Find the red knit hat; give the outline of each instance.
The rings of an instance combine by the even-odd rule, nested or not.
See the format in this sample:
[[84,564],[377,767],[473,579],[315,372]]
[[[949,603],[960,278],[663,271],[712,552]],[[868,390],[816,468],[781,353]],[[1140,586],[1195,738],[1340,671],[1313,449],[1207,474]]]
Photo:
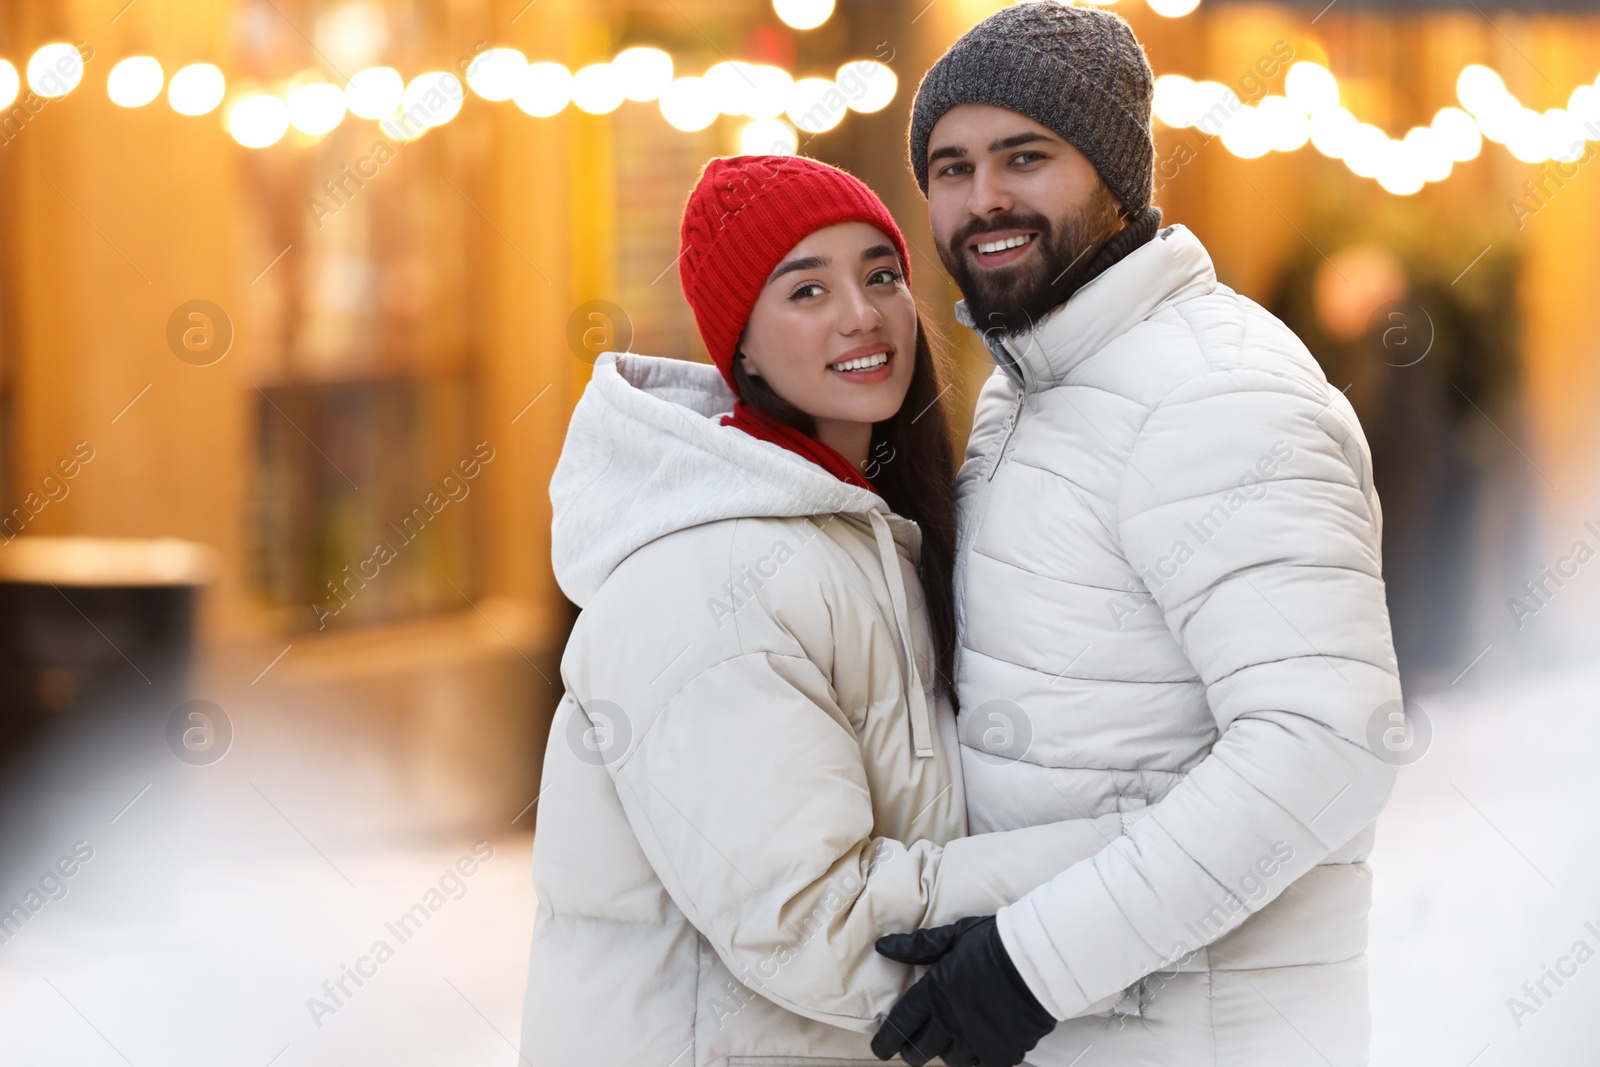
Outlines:
[[865,184],[841,169],[801,156],[762,155],[715,158],[708,163],[686,203],[680,233],[679,273],[683,292],[695,315],[705,345],[730,388],[734,388],[732,369],[737,343],[751,311],[772,270],[795,245],[815,231],[845,221],[862,221],[878,227],[895,244],[908,287],[911,265],[904,238],[885,205]]

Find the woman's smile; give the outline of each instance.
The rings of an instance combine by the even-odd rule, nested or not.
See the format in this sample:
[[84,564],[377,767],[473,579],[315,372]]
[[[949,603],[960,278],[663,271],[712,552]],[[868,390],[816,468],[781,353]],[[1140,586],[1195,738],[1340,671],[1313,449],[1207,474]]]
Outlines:
[[894,348],[885,341],[853,348],[827,366],[829,371],[846,381],[856,384],[870,384],[884,381],[891,377]]

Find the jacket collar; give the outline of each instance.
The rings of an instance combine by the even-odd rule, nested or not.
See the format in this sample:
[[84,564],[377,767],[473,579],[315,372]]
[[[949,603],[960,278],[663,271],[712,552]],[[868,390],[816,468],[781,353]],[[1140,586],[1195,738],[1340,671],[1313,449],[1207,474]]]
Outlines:
[[[1062,383],[1076,365],[1170,302],[1208,293],[1218,286],[1213,264],[1202,244],[1185,226],[1173,224],[1085,285],[1030,329],[1010,336],[986,335],[982,336],[992,358],[1024,392],[1036,392]],[[964,326],[975,328],[964,299],[955,305],[956,317]]]

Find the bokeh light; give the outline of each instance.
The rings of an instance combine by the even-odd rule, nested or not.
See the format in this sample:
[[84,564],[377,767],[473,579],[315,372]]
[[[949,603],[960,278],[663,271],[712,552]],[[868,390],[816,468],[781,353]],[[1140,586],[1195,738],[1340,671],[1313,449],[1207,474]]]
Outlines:
[[784,23],[792,28],[802,30],[814,29],[826,22],[833,12],[835,5],[834,0],[774,0],[773,5],[775,13]]
[[1168,18],[1178,18],[1189,14],[1198,8],[1200,0],[1147,0],[1150,10],[1160,16]]
[[671,56],[661,49],[647,46],[635,46],[622,51],[613,59],[611,65],[624,98],[637,102],[656,101],[673,79],[674,66]]
[[537,62],[529,65],[519,78],[513,97],[514,102],[524,113],[537,117],[550,117],[562,111],[572,99],[572,74],[564,65],[553,62]]
[[740,61],[724,61],[713,65],[702,75],[705,88],[715,102],[720,113],[730,115],[746,115],[749,101],[756,91],[755,65]]
[[1272,131],[1267,117],[1262,115],[1259,109],[1250,105],[1243,105],[1222,128],[1220,135],[1223,145],[1235,156],[1245,159],[1259,158],[1272,150]]
[[860,113],[874,113],[880,111],[891,103],[897,92],[898,80],[892,69],[886,65],[872,60],[860,60],[840,66],[837,73],[836,83],[845,94],[848,108]]
[[739,152],[743,154],[792,155],[798,150],[798,134],[794,127],[781,119],[755,119],[746,123],[739,131]]
[[1340,91],[1336,78],[1324,67],[1311,61],[1301,61],[1292,65],[1285,77],[1285,95],[1309,115],[1338,105],[1340,101]]
[[30,59],[27,66],[27,81],[30,88],[35,94],[43,98],[56,98],[64,96],[81,82],[84,66],[82,58],[73,45],[64,43],[52,43],[39,48]]
[[1406,196],[1420,191],[1424,184],[1423,170],[1413,152],[1403,143],[1386,136],[1382,147],[1378,150],[1375,176],[1380,185],[1387,191],[1395,195]]
[[1280,152],[1291,152],[1303,147],[1309,139],[1309,127],[1306,112],[1286,97],[1270,95],[1263,99],[1257,107],[1258,114],[1266,127],[1266,135],[1272,150]]
[[716,119],[720,112],[710,89],[701,77],[688,76],[675,79],[663,92],[658,103],[664,119],[674,128],[684,132],[695,132],[709,127]]
[[346,111],[345,94],[338,86],[323,82],[314,82],[297,87],[291,92],[287,101],[289,122],[297,131],[314,136],[326,133],[337,127],[343,119]]
[[1449,176],[1453,168],[1453,161],[1443,138],[1430,126],[1418,126],[1409,130],[1402,140],[1402,144],[1411,157],[1423,182],[1440,182]]
[[522,75],[528,65],[527,59],[521,51],[514,48],[503,47],[485,50],[475,58],[466,71],[466,83],[477,95],[486,100],[498,102],[508,100],[514,96]]
[[151,56],[133,56],[119,61],[109,72],[107,83],[108,96],[115,105],[127,108],[141,107],[153,101],[159,96],[164,83],[164,73],[159,62]]
[[1336,159],[1344,159],[1359,122],[1350,111],[1342,106],[1338,106],[1318,111],[1309,118],[1309,138],[1313,146],[1324,155]]
[[197,63],[183,67],[174,73],[168,84],[168,101],[173,110],[183,115],[196,116],[207,114],[219,106],[226,92],[226,82],[220,69],[210,63]]
[[833,81],[821,78],[802,78],[794,83],[786,110],[788,116],[795,126],[809,134],[821,133],[835,128],[843,119],[848,110],[847,102]]
[[579,109],[591,114],[605,114],[616,110],[625,98],[621,79],[609,63],[596,63],[584,67],[573,74],[572,89],[572,102]]
[[412,124],[431,128],[445,124],[459,113],[464,97],[464,87],[454,74],[443,71],[433,71],[418,76],[407,85],[401,99],[400,107],[403,115]]
[[1361,177],[1376,179],[1390,140],[1382,129],[1368,123],[1359,123],[1349,132],[1344,153],[1342,157],[1351,171]]
[[1482,135],[1472,117],[1463,110],[1453,107],[1443,107],[1435,115],[1430,125],[1438,135],[1443,150],[1452,161],[1459,162],[1468,161],[1477,157],[1481,151]]
[[289,109],[283,100],[275,95],[256,93],[242,96],[228,107],[226,118],[227,129],[236,142],[245,147],[258,149],[267,147],[279,141],[287,131],[289,124]]
[[378,120],[392,115],[400,105],[405,89],[405,84],[398,70],[391,67],[373,67],[358,71],[352,76],[345,90],[345,103],[350,113],[365,119]]
[[1470,64],[1463,69],[1457,79],[1457,96],[1466,109],[1480,118],[1515,103],[1507,91],[1503,80],[1498,73],[1480,64]]
[[773,119],[784,113],[793,89],[793,79],[789,72],[776,66],[753,64],[746,66],[745,71],[750,80],[749,91],[744,95],[742,113],[756,119]]
[[1153,90],[1152,109],[1157,120],[1172,128],[1185,128],[1192,123],[1191,103],[1195,83],[1185,75],[1165,74],[1155,78]]

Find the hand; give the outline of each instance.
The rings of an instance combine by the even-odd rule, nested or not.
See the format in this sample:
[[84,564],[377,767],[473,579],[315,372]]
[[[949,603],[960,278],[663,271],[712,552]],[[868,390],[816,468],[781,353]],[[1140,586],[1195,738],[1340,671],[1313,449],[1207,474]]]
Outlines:
[[880,937],[875,944],[878,953],[905,964],[932,965],[891,1011],[871,1043],[873,1054],[885,1061],[899,1053],[910,1067],[922,1067],[937,1055],[952,1067],[1014,1067],[1054,1027],[1057,1020],[1045,1009],[1027,987],[1005,949],[993,916],[965,918],[951,925]]

